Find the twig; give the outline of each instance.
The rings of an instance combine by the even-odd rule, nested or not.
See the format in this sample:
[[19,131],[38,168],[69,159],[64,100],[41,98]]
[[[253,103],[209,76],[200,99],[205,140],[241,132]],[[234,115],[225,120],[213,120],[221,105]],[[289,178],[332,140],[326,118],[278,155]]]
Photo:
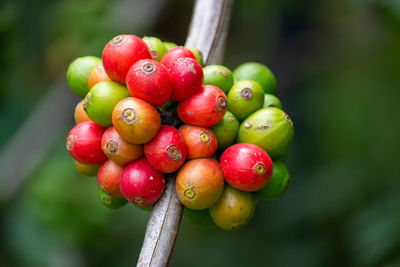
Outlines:
[[[175,176],[171,174],[168,178],[167,185],[164,193],[160,200],[156,203],[150,216],[142,248],[137,265],[138,267],[157,266],[165,266],[167,265],[173,249],[181,220],[183,208],[178,199],[175,189]],[[225,40],[228,33],[229,24],[232,6],[232,0],[197,0],[195,6],[188,37],[185,45],[195,47],[202,52],[205,64],[214,64],[221,63],[223,55]]]

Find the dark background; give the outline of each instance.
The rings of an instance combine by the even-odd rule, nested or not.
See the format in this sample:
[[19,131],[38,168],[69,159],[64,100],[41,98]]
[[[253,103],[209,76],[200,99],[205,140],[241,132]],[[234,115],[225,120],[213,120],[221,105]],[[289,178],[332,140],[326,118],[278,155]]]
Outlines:
[[[236,0],[234,8],[224,64],[232,69],[245,61],[256,61],[266,64],[275,73],[278,83],[277,95],[281,98],[284,109],[294,121],[295,137],[287,162],[291,175],[291,184],[285,196],[279,200],[260,202],[253,220],[246,228],[237,232],[198,229],[183,220],[170,266],[400,266],[400,155],[399,120],[400,80],[400,1],[394,0],[267,0],[252,1]],[[101,56],[102,48],[114,36],[121,33],[152,36],[180,44],[184,43],[192,10],[192,1],[182,0],[115,1],[27,0],[15,1],[0,1],[0,147],[5,148],[41,100],[50,93],[56,80],[64,76],[69,63],[78,56],[90,55]],[[78,99],[72,98],[69,122],[63,124],[44,157],[28,176],[24,186],[0,205],[0,266],[130,266],[135,264],[139,254],[149,214],[130,205],[116,211],[107,210],[97,199],[95,178],[88,178],[79,174],[65,148],[65,136],[73,124],[73,109]],[[16,170],[27,163],[22,152],[19,159],[11,163]],[[50,110],[43,118],[43,124],[57,119]],[[3,175],[0,179],[6,184],[12,182],[13,177]],[[2,161],[7,158],[3,148],[0,152]]]

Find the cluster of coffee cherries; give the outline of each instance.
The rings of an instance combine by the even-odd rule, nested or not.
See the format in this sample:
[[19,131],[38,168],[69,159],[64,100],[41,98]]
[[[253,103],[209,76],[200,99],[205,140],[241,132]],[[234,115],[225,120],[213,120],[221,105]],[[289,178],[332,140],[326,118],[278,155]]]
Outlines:
[[102,203],[109,208],[120,208],[128,202],[149,209],[162,196],[167,180],[176,174],[176,194],[185,207],[184,218],[201,227],[216,226],[229,230],[237,230],[247,224],[254,214],[256,202],[261,199],[272,199],[280,197],[288,187],[289,175],[284,163],[289,146],[293,138],[293,123],[283,110],[279,99],[273,95],[276,87],[275,77],[267,67],[259,63],[251,62],[240,65],[232,72],[222,65],[210,65],[203,68],[201,52],[195,48],[179,46],[153,37],[140,38],[134,35],[118,35],[107,43],[100,58],[89,56],[78,58],[71,63],[67,72],[68,85],[83,100],[77,104],[75,111],[76,124],[68,134],[65,146],[75,161],[78,171],[89,176],[97,175],[98,195]]

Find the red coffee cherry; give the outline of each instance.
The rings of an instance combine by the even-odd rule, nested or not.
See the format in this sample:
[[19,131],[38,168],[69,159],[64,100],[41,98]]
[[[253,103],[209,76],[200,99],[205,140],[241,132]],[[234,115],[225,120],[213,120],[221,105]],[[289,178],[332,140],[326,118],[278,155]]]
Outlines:
[[109,127],[104,133],[102,137],[101,145],[103,151],[106,156],[117,164],[122,166],[143,156],[143,145],[139,145],[130,143],[122,139],[122,138],[114,128],[115,127]]
[[121,191],[125,198],[130,202],[138,206],[148,206],[154,204],[161,196],[164,190],[165,186],[165,178],[164,174],[155,170],[145,158],[141,158],[127,165],[123,170],[120,177],[120,185]]
[[103,49],[102,59],[104,68],[107,74],[112,80],[121,84],[125,84],[126,80],[126,75],[130,67],[139,60],[144,59],[152,59],[151,55],[147,45],[142,39],[134,35],[118,35],[111,40]]
[[184,141],[179,131],[171,126],[162,125],[157,135],[148,143],[144,145],[144,151],[146,158],[149,162],[155,169],[164,173],[169,173],[173,172],[177,170],[182,166],[185,161],[186,157],[186,150]]
[[220,159],[220,165],[226,181],[235,188],[244,191],[255,191],[264,187],[268,182],[271,176],[273,168],[273,164],[270,158],[266,152],[258,146],[251,144],[246,144],[236,144],[225,150]]
[[227,101],[225,93],[220,89],[214,86],[210,85],[203,85],[196,93],[187,99],[178,104],[177,113],[181,120],[186,123],[204,127],[210,127],[216,125],[224,116],[227,110]]
[[200,210],[208,208],[215,204],[221,195],[224,187],[224,179],[219,163],[214,159],[208,158],[196,159],[188,161],[178,172],[176,183],[176,190],[178,197],[182,204],[191,209]]
[[122,197],[122,194],[120,190],[120,175],[122,171],[123,168],[115,163],[111,160],[106,160],[100,167],[97,173],[97,180],[98,184],[100,187],[102,189],[111,196],[114,197]]
[[177,59],[185,57],[190,57],[188,58],[196,59],[195,56],[189,49],[182,46],[178,46],[171,49],[166,53],[165,53],[160,62],[161,63],[166,67],[169,69],[175,62]]
[[171,95],[173,87],[173,83],[169,72],[166,67],[157,61],[148,59],[144,59],[137,62],[130,68],[127,74],[126,81],[127,88],[129,92],[132,96],[143,100],[155,106],[160,106],[167,102]]
[[203,158],[207,158],[212,156],[215,152],[218,146],[217,139],[213,132],[208,128],[190,125],[183,125],[179,130],[183,137],[184,141],[186,145],[187,157],[188,159]]
[[203,82],[203,73],[202,69],[200,65],[196,60],[192,58],[185,57],[177,59],[174,63],[170,68],[170,71],[173,82],[174,87],[172,92],[171,99],[175,101],[181,101],[191,96],[200,89]]
[[101,140],[103,133],[105,129],[102,127],[91,121],[87,121],[78,124],[72,128],[68,134],[66,141],[66,147],[69,152],[73,158],[81,163],[91,165],[96,164],[100,164],[108,158],[104,154],[101,148]]

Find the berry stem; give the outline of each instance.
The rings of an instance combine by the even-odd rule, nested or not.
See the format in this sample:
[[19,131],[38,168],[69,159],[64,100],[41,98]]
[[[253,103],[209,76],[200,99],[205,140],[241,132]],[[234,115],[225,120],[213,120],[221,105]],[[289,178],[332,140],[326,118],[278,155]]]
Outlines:
[[[150,266],[167,266],[173,249],[179,228],[183,210],[183,207],[176,194],[175,185],[176,174],[172,174],[167,176],[167,183],[165,191],[160,199],[155,205],[149,219],[142,248],[137,265],[141,267]],[[222,61],[225,42],[228,31],[233,1],[231,0],[197,0],[195,4],[194,10],[186,43],[186,46],[197,47],[203,54],[203,59],[205,64],[220,64]],[[175,118],[171,117],[165,112],[161,112],[161,117],[165,119],[166,124],[173,125],[180,122]]]

